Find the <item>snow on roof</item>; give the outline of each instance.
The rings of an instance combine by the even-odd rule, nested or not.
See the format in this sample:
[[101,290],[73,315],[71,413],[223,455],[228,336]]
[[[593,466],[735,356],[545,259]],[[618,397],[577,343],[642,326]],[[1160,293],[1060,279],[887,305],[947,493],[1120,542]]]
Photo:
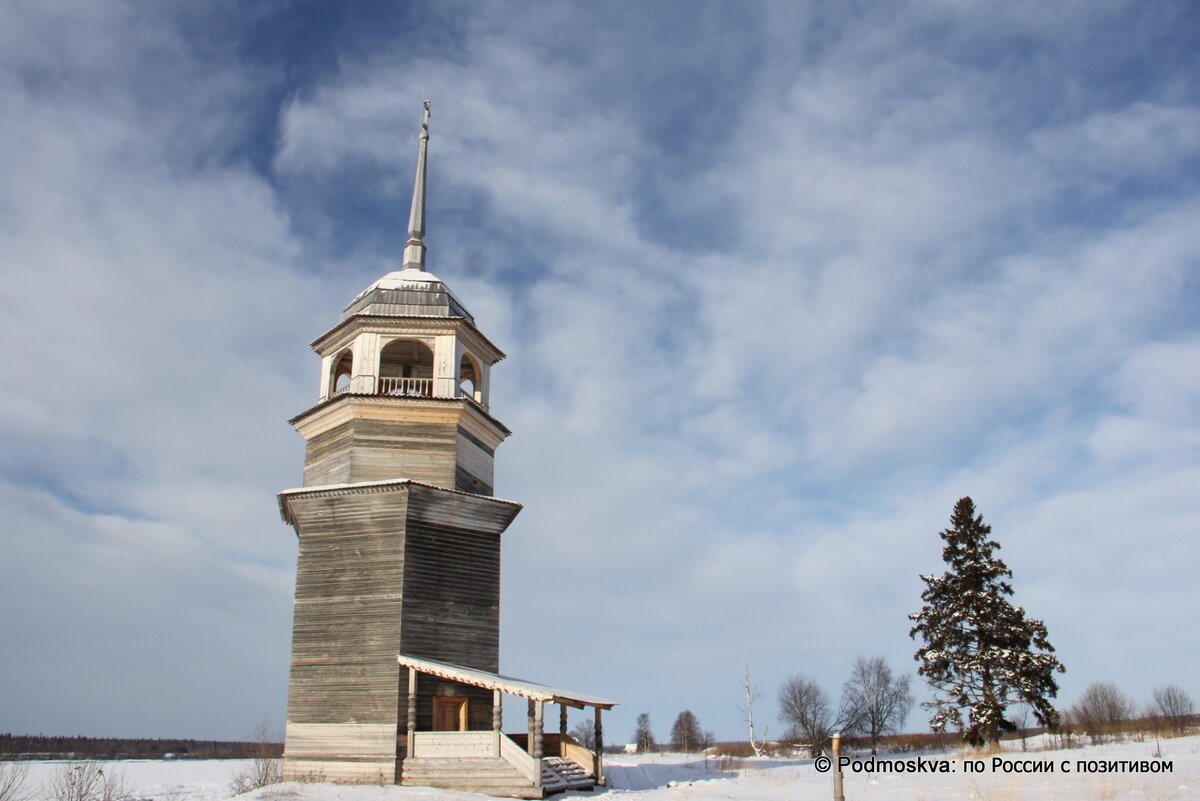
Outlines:
[[500,691],[534,700],[547,701],[564,704],[578,708],[589,706],[610,710],[617,702],[601,698],[550,687],[539,683],[472,668],[399,654],[397,658],[401,666],[412,668],[420,672],[471,685]]

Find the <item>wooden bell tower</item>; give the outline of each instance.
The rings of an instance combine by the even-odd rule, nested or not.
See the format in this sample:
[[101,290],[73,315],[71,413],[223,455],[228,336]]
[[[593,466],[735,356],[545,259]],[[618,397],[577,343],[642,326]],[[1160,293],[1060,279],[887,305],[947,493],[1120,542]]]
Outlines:
[[[299,545],[284,760],[285,779],[385,783],[394,781],[397,763],[404,756],[408,684],[396,659],[400,653],[495,672],[499,655],[500,536],[522,507],[492,496],[494,451],[510,433],[489,411],[490,370],[505,355],[476,327],[474,319],[443,282],[425,270],[424,219],[425,168],[429,133],[429,104],[426,100],[403,267],[376,280],[345,308],[338,323],[311,344],[321,358],[318,403],[289,421],[306,440],[303,486],[278,494],[282,518],[296,529]],[[417,688],[415,699],[422,728],[491,729],[494,694],[427,676]]]

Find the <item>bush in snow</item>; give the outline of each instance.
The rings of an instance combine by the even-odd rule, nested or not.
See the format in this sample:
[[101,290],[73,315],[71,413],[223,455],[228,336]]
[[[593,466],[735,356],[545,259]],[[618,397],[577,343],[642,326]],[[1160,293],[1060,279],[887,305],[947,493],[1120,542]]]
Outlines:
[[1176,734],[1182,736],[1186,731],[1188,724],[1194,713],[1195,708],[1191,697],[1180,687],[1176,685],[1169,685],[1161,688],[1155,688],[1153,692],[1153,711],[1160,716],[1169,728]]
[[1087,687],[1071,710],[1073,719],[1083,730],[1093,743],[1099,743],[1107,736],[1115,735],[1121,731],[1125,722],[1133,718],[1135,714],[1135,703],[1112,683],[1102,682],[1094,682]]
[[233,777],[230,788],[235,796],[282,781],[282,760],[274,756],[276,752],[271,734],[269,721],[264,718],[256,727],[250,739],[256,744],[256,754],[244,770]]
[[134,795],[125,782],[122,774],[114,770],[110,766],[106,769],[102,763],[82,761],[83,762],[66,762],[52,775],[44,789],[44,794],[48,801],[130,801]]
[[28,763],[24,762],[5,760],[0,760],[0,801],[25,801],[30,797],[26,787],[26,778],[28,770]]

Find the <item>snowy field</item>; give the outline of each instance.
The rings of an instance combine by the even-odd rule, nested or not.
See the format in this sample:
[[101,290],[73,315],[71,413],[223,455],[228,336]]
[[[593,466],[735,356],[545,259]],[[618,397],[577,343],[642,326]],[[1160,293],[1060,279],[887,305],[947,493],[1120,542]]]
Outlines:
[[[907,771],[844,772],[844,788],[847,801],[1035,801],[1058,799],[1073,801],[1197,801],[1200,797],[1200,736],[1160,741],[1129,742],[1062,750],[1007,751],[1001,755],[983,757],[982,772],[968,772],[960,755],[924,754],[924,768],[947,766],[952,773],[907,772],[918,765],[916,756],[907,755],[885,758],[896,767],[902,762]],[[614,801],[796,801],[832,798],[831,775],[818,772],[812,760],[761,759],[723,760],[678,754],[647,756],[613,756],[608,764],[609,787],[586,793],[564,793],[555,799],[593,798]],[[213,801],[232,798],[255,801],[482,801],[486,796],[421,788],[353,787],[325,784],[283,784],[239,796],[229,795],[230,781],[247,763],[233,760],[205,761],[122,761],[105,763],[105,769],[120,772],[135,798],[157,801]],[[1171,764],[1170,773],[1079,772],[1080,760],[1098,770],[1101,763],[1120,768],[1125,762]],[[34,799],[47,799],[39,789],[63,763],[32,763],[28,778]],[[1017,768],[1040,764],[1053,766],[1053,773],[1017,773]],[[993,758],[1010,761],[993,771]],[[1160,746],[1162,757],[1153,757]]]

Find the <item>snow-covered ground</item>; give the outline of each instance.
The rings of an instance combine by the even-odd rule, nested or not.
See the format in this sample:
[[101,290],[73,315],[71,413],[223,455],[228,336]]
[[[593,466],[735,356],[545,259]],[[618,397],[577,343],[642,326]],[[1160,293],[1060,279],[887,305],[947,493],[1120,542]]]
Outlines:
[[[1128,742],[1061,750],[1008,751],[995,757],[1002,760],[993,771],[993,756],[982,757],[982,772],[969,772],[961,755],[923,754],[920,759],[911,755],[882,757],[894,768],[903,763],[904,771],[844,771],[845,798],[849,801],[1066,801],[1195,801],[1200,798],[1200,736],[1160,741]],[[556,799],[594,798],[614,801],[791,801],[832,798],[832,774],[818,772],[812,760],[757,759],[725,760],[678,754],[646,756],[614,755],[607,764],[609,786],[589,793],[566,793]],[[106,771],[118,771],[137,798],[158,801],[215,801],[228,798],[231,779],[245,767],[245,761],[208,761],[124,761],[105,763]],[[354,787],[326,784],[283,784],[235,797],[247,801],[482,801],[488,797],[423,788]],[[28,780],[35,799],[47,798],[39,789],[63,763],[48,762],[31,764]],[[1120,770],[1132,765],[1165,767],[1169,762],[1170,772],[1149,773]],[[1117,772],[1079,772],[1081,761],[1094,771],[1104,764]],[[952,773],[928,773],[945,765]],[[1051,772],[1017,772],[1037,767]],[[925,772],[909,772],[924,764]],[[1161,757],[1153,756],[1161,746]]]

